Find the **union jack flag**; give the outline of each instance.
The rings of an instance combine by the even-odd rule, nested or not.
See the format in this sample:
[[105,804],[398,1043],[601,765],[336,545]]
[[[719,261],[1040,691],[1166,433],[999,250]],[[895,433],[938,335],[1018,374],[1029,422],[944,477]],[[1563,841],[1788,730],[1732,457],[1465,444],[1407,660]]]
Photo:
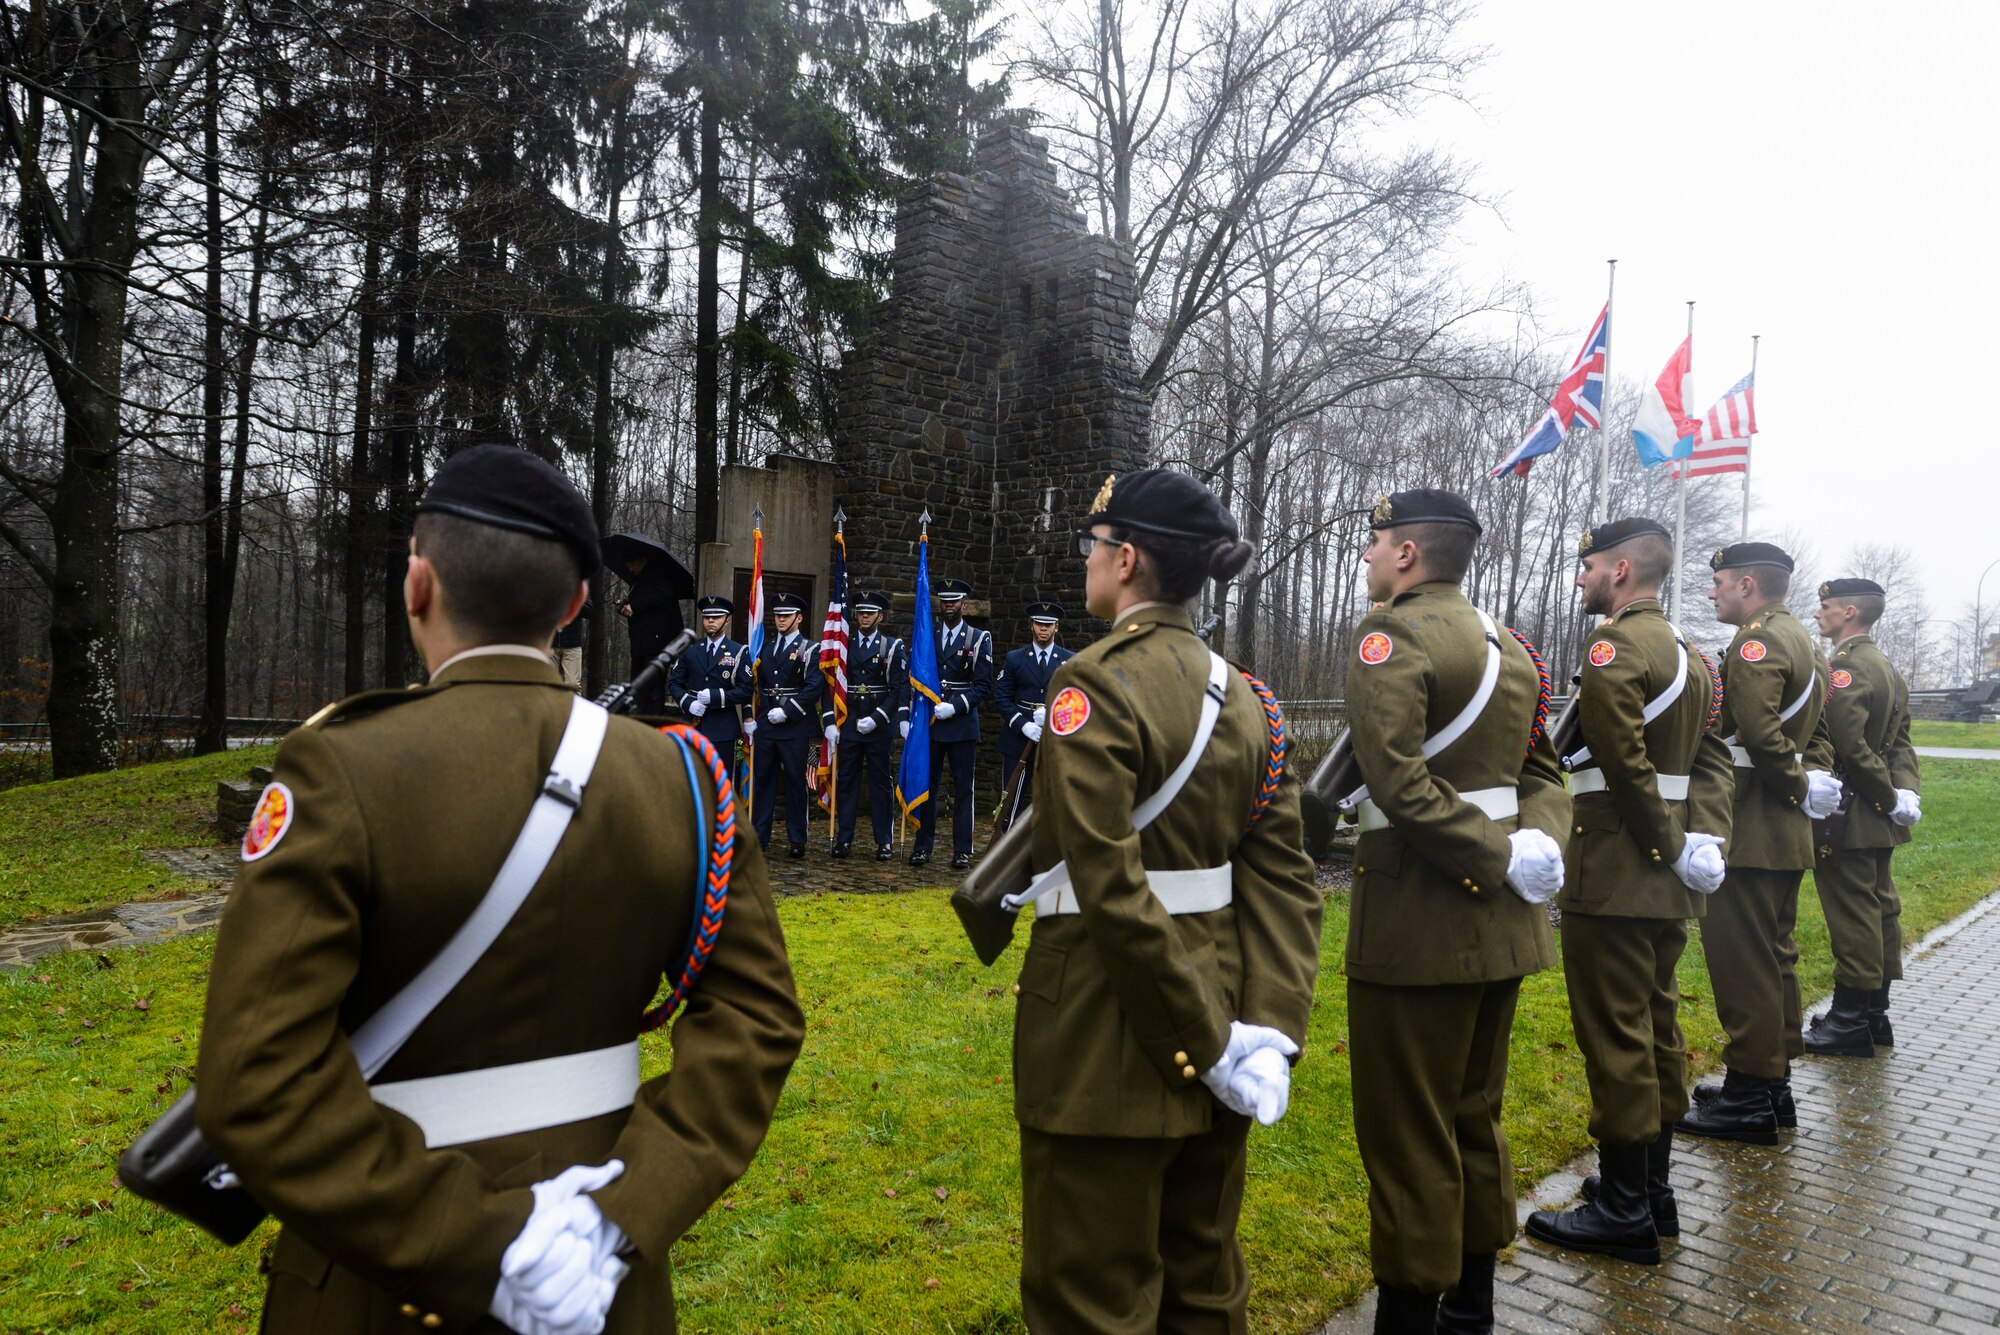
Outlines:
[[1753,371],[1734,384],[1699,421],[1693,453],[1684,466],[1689,478],[1748,471],[1751,440],[1758,430],[1754,407],[1754,375]]
[[1577,420],[1590,427],[1600,427],[1605,373],[1608,360],[1609,310],[1608,301],[1592,326],[1583,347],[1569,367],[1549,407],[1529,434],[1488,475],[1498,478],[1510,472],[1525,479],[1534,458],[1557,449]]
[[820,644],[819,665],[828,682],[836,723],[843,726],[848,718],[847,675],[849,632],[847,617],[847,584],[844,535],[837,532],[834,537],[835,551],[830,596]]

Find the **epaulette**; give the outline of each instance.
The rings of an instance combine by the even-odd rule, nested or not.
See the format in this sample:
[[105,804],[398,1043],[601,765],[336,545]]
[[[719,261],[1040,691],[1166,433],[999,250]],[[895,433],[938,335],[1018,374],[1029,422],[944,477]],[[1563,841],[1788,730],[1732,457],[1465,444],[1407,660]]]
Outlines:
[[306,727],[324,726],[345,721],[363,714],[371,713],[425,696],[432,692],[431,684],[413,683],[405,688],[388,688],[358,693],[327,705],[308,718],[301,726]]

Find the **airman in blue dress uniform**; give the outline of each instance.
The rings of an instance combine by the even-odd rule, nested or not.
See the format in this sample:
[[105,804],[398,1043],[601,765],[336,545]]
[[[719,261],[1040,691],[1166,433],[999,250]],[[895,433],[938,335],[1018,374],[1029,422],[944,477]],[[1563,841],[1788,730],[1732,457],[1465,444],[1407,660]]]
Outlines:
[[948,762],[952,777],[953,868],[962,869],[970,865],[976,814],[973,809],[974,770],[980,734],[979,710],[993,693],[993,654],[991,633],[963,621],[963,603],[972,587],[960,578],[939,581],[936,594],[939,607],[936,641],[941,690],[930,734],[932,800],[922,805],[919,826],[909,859],[911,866],[929,862],[934,840],[938,792],[944,764]]
[[744,737],[740,708],[751,700],[753,681],[746,646],[727,635],[734,605],[725,597],[710,595],[696,600],[703,636],[672,665],[667,692],[694,726],[727,756],[733,756],[737,742]]
[[813,740],[824,679],[818,667],[818,644],[799,632],[805,604],[796,594],[778,593],[772,601],[776,634],[767,638],[757,669],[757,705],[763,716],[755,723],[753,823],[760,845],[768,848],[772,832],[776,798],[782,786],[790,857],[803,857],[808,835],[807,754]]
[[1000,756],[1003,791],[1025,758],[1026,766],[1015,789],[1018,801],[1002,809],[997,829],[1007,830],[1020,809],[1027,805],[1031,795],[1035,752],[1031,748],[1040,743],[1046,716],[1047,687],[1057,668],[1075,653],[1054,641],[1065,608],[1052,601],[1038,601],[1028,605],[1027,615],[1031,625],[1031,642],[1008,652],[994,680],[994,702],[1002,726],[995,742]]
[[906,734],[910,691],[907,648],[902,640],[883,633],[882,619],[891,602],[888,594],[877,589],[855,593],[850,601],[856,629],[850,645],[847,689],[849,709],[846,725],[838,728],[830,701],[821,708],[821,724],[830,746],[837,736],[837,780],[838,826],[832,857],[849,857],[862,784],[866,782],[877,860],[888,861],[894,856],[891,845],[896,807],[892,791],[895,769],[895,724]]

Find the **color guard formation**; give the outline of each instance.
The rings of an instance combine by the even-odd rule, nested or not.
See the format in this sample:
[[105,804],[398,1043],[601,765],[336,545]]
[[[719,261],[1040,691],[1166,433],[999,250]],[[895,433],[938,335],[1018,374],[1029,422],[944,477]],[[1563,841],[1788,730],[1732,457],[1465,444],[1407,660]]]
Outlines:
[[[285,740],[220,931],[201,1055],[199,1125],[216,1157],[285,1227],[270,1262],[269,1329],[501,1329],[575,1335],[673,1328],[668,1250],[743,1170],[765,1133],[804,1029],[761,858],[782,801],[789,855],[806,852],[808,751],[816,732],[838,756],[833,857],[849,857],[865,792],[875,856],[894,857],[894,751],[911,727],[911,648],[885,625],[886,593],[856,589],[844,716],[828,698],[799,600],[779,597],[755,663],[719,596],[699,600],[700,634],[675,662],[666,693],[693,725],[665,737],[574,698],[548,658],[556,628],[578,611],[599,550],[589,509],[556,471],[518,450],[479,447],[446,463],[420,507],[405,597],[431,684],[342,701]],[[1822,584],[1816,623],[1836,647],[1829,665],[1785,607],[1793,561],[1765,542],[1717,551],[1710,598],[1736,634],[1717,667],[1661,607],[1673,542],[1652,518],[1618,519],[1582,535],[1577,585],[1598,625],[1586,640],[1571,725],[1551,726],[1549,668],[1461,590],[1481,524],[1463,497],[1422,488],[1384,497],[1368,518],[1368,613],[1350,636],[1347,810],[1358,825],[1344,954],[1355,1137],[1366,1173],[1379,1332],[1491,1331],[1495,1256],[1516,1234],[1513,1168],[1502,1124],[1509,1036],[1523,979],[1561,956],[1601,1163],[1576,1210],[1531,1214],[1526,1231],[1544,1243],[1654,1264],[1678,1226],[1672,1155],[1677,1133],[1770,1143],[1799,1120],[1786,1075],[1805,1054],[1864,1057],[1893,1042],[1887,1005],[1901,947],[1891,857],[1921,815],[1906,686],[1869,635],[1888,594],[1863,578]],[[1285,1117],[1319,977],[1321,906],[1280,710],[1266,686],[1196,635],[1190,600],[1252,559],[1233,516],[1192,476],[1153,468],[1107,481],[1077,530],[1089,611],[1109,628],[1078,654],[1058,643],[1062,606],[1031,603],[1028,641],[1003,654],[962,616],[966,584],[939,582],[933,776],[952,775],[954,867],[971,860],[975,765],[986,710],[1010,783],[999,820],[1031,848],[1033,926],[1014,987],[1023,1310],[1031,1331],[1244,1331],[1251,1278],[1236,1240],[1251,1126]],[[357,1067],[347,1032],[379,1009],[395,1009],[537,842],[546,869],[372,1085]],[[1688,1093],[1675,974],[1696,919],[1728,1045],[1722,1083]],[[1808,867],[1825,906],[1837,971],[1833,1011],[1803,1030],[1792,926]],[[734,838],[723,761],[742,737],[751,749],[756,843]],[[686,992],[669,1072],[641,1082],[636,1037]],[[930,858],[936,815],[926,814],[909,860]],[[645,1009],[680,970],[667,1007]]]

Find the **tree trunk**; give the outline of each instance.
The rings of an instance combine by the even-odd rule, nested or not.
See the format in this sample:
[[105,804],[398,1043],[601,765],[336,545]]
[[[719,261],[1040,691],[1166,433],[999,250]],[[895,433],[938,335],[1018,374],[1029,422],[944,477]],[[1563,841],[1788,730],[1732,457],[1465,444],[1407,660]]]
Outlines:
[[749,152],[745,206],[746,230],[739,249],[739,269],[735,297],[734,327],[736,335],[732,340],[729,365],[726,462],[733,466],[741,461],[740,451],[742,418],[741,333],[744,326],[750,270],[750,230],[755,222],[758,155],[754,145]]
[[230,592],[225,579],[226,519],[223,510],[223,413],[225,373],[223,347],[223,232],[220,183],[219,78],[216,62],[210,61],[206,70],[203,112],[203,159],[205,269],[202,452],[204,583],[204,681],[202,707],[194,745],[196,754],[215,753],[227,747],[227,638]]
[[[615,345],[608,318],[619,299],[622,259],[622,193],[625,182],[626,139],[630,101],[629,76],[613,114],[608,157],[603,263],[600,285],[600,299],[606,319],[599,323],[595,373],[595,398],[592,427],[591,499],[594,518],[600,535],[609,534],[612,508],[612,482],[616,447],[612,422],[612,397]],[[610,610],[610,585],[602,568],[592,578],[593,615],[586,628],[585,681],[590,690],[600,690],[610,680],[606,673],[607,630]]]
[[[371,545],[370,521],[374,492],[370,482],[372,418],[380,309],[386,149],[378,130],[370,160],[362,282],[358,296],[359,318],[354,418],[345,515],[343,694],[352,695],[365,689],[367,570]],[[385,104],[387,55],[378,50],[374,84],[376,105]]]
[[381,641],[381,686],[391,689],[408,681],[412,658],[408,628],[403,612],[402,588],[405,569],[410,484],[416,452],[420,390],[417,345],[418,264],[421,178],[414,160],[405,171],[397,265],[395,332],[396,360],[389,391],[389,456],[385,472],[386,504],[382,525],[383,623]]
[[715,95],[704,95],[701,117],[698,178],[696,355],[695,360],[695,467],[696,477],[695,544],[715,542],[719,536],[718,392],[719,388],[719,252],[721,237],[721,141],[720,112]]

